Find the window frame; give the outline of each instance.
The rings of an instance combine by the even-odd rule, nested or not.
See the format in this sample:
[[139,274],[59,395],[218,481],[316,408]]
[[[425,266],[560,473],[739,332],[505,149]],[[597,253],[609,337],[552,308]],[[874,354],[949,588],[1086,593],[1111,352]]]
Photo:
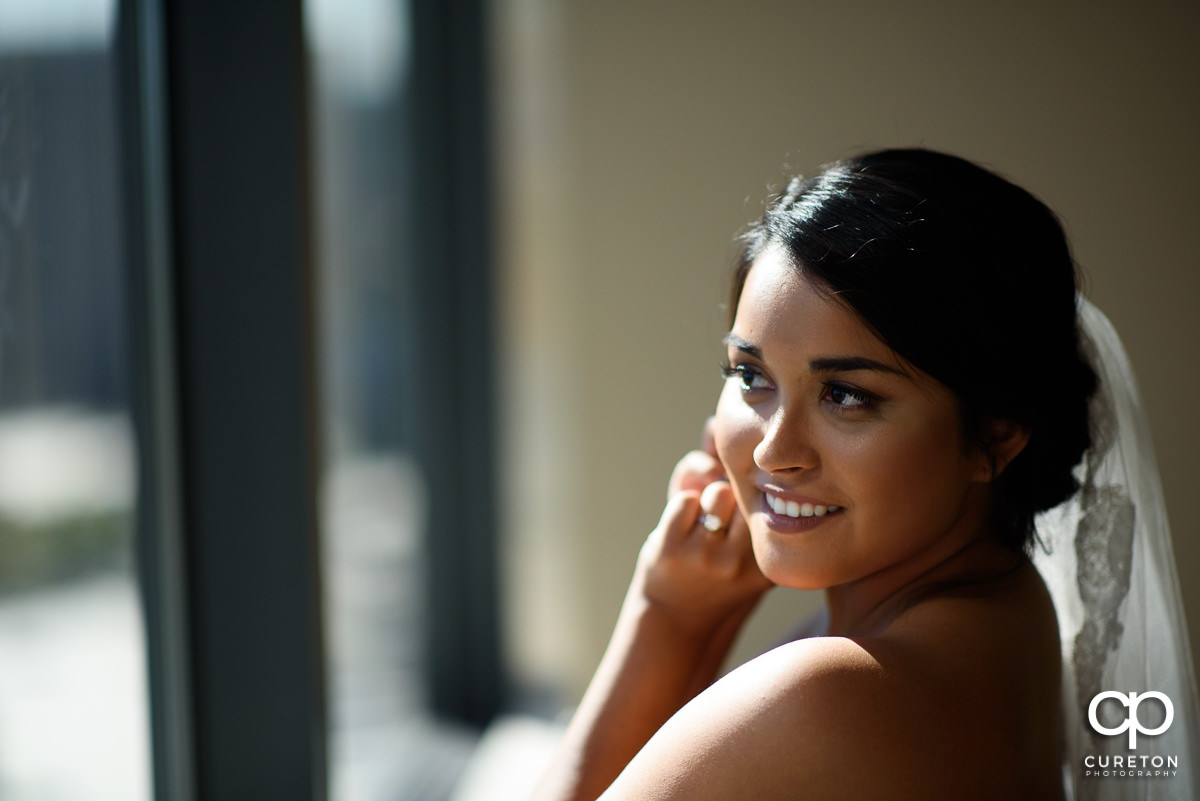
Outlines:
[[121,4],[119,21],[131,240],[133,319],[142,482],[138,536],[150,669],[156,798],[230,799],[251,797],[326,798],[325,716],[316,495],[316,412],[313,369],[307,98],[301,5],[277,0],[253,3],[139,0]]

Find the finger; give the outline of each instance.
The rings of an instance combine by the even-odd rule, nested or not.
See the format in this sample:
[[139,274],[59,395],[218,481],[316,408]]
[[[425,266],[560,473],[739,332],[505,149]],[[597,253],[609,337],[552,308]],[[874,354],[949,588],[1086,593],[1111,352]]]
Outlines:
[[[731,487],[727,481],[719,480],[708,484],[701,493],[699,500],[701,517],[704,521],[705,527],[711,531],[727,528],[732,520],[736,506],[736,501]],[[720,522],[720,526],[714,528],[714,520]]]
[[742,514],[740,509],[735,508],[732,519],[727,527],[727,539],[730,544],[739,548],[744,548],[751,552],[753,548],[753,541],[747,521]]
[[697,493],[689,491],[681,491],[671,496],[668,500],[661,517],[658,528],[662,531],[664,542],[677,542],[685,538],[690,530],[695,526],[700,511],[699,498]]
[[725,546],[735,552],[743,554],[746,561],[749,576],[753,576],[755,581],[763,587],[774,586],[772,582],[764,576],[759,568],[754,554],[753,541],[746,521],[736,503],[736,499],[730,487],[728,496],[733,502],[730,519],[726,527],[724,542]]
[[719,462],[710,455],[701,451],[690,451],[681,458],[674,468],[668,487],[668,498],[681,491],[693,491],[697,493],[701,492],[707,485],[724,476],[722,467]]
[[748,548],[751,542],[751,538],[748,526],[744,518],[739,510],[735,508],[732,518],[727,526],[727,537],[731,542],[740,543],[745,543]]

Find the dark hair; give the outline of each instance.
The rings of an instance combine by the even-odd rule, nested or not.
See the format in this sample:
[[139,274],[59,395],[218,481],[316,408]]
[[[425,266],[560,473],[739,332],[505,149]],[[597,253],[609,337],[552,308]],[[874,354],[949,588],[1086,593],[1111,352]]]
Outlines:
[[1098,380],[1082,350],[1076,312],[1076,269],[1062,228],[1054,213],[1028,192],[965,159],[926,150],[883,150],[831,165],[812,179],[794,178],[743,238],[745,247],[735,267],[730,314],[734,315],[747,272],[766,248],[779,245],[813,286],[848,305],[898,355],[948,387],[957,396],[965,436],[987,450],[989,420],[1011,421],[1030,430],[1029,443],[995,480],[991,522],[997,536],[1015,550],[1027,548],[1033,536],[1033,516],[1066,500],[1079,488],[1072,471],[1090,444],[1088,405]]

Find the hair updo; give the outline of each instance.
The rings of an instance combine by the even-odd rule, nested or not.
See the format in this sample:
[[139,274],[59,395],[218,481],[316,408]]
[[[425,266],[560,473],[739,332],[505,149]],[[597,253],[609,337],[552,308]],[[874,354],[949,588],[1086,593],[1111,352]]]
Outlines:
[[897,354],[950,389],[956,395],[966,439],[988,449],[988,421],[1009,420],[1030,430],[1029,443],[995,480],[992,513],[994,533],[1015,550],[1027,548],[1033,536],[1033,516],[1068,499],[1079,487],[1073,471],[1091,442],[1088,407],[1098,379],[1083,352],[1077,323],[1076,270],[1062,227],[1052,211],[1028,192],[965,159],[926,150],[885,150],[831,165],[812,179],[795,178],[743,238],[745,247],[735,266],[730,315],[735,313],[745,279],[755,259],[769,247],[779,245],[814,288],[846,304]]

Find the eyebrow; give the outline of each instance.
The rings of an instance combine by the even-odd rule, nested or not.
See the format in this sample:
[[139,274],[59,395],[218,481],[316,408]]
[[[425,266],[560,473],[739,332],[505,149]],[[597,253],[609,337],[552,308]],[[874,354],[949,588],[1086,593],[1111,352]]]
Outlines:
[[738,336],[730,332],[724,337],[723,342],[728,345],[732,346],[741,351],[761,360],[763,356],[761,348]]
[[903,376],[907,375],[903,371],[893,366],[865,357],[830,357],[813,360],[809,362],[810,370],[815,373],[849,372],[866,370]]
[[[814,373],[824,373],[866,371],[872,371],[903,376],[907,376],[903,371],[893,366],[866,357],[856,356],[845,356],[843,357],[826,357],[814,359],[809,362],[810,371]],[[724,338],[725,343],[758,359],[763,360],[762,348],[730,332]]]

